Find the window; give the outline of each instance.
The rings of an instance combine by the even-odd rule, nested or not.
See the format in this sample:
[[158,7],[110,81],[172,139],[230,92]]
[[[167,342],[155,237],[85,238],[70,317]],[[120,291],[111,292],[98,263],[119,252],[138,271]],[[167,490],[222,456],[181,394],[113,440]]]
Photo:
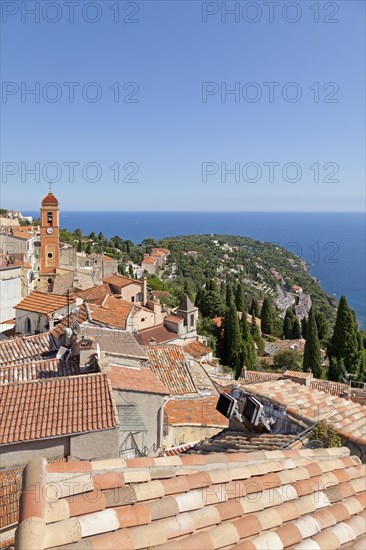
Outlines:
[[26,334],[30,334],[31,332],[31,322],[28,316],[25,320],[25,332]]
[[132,296],[131,298],[131,302],[134,302],[135,301],[135,297]]
[[142,302],[143,300],[143,295],[141,292],[137,294],[136,297],[136,301],[138,302]]
[[191,326],[194,326],[195,321],[195,317],[194,314],[191,314]]
[[53,214],[52,212],[48,212],[47,215],[47,219],[48,223],[52,224],[53,220]]
[[54,256],[53,255],[52,253],[48,253],[47,257],[48,255],[48,259],[49,257],[50,259]]

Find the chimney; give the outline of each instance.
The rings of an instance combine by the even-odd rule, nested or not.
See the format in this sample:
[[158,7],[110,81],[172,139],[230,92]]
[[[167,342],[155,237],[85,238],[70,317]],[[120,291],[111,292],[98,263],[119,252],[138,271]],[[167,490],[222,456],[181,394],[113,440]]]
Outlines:
[[80,368],[80,369],[82,373],[83,368],[87,366],[90,362],[92,358],[95,354],[93,348],[93,338],[85,336],[79,341]]

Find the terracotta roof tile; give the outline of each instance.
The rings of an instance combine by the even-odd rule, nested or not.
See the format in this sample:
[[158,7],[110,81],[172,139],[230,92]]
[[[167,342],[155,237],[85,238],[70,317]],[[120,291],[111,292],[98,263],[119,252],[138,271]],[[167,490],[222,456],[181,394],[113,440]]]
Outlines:
[[[0,416],[5,426],[1,434],[0,445],[30,440],[47,438],[69,434],[114,428],[118,424],[113,396],[108,381],[107,375],[98,373],[79,376],[44,379],[27,382],[9,384],[0,386]],[[93,416],[84,414],[86,410],[93,411]]]
[[147,347],[144,348],[148,356],[148,364],[153,373],[158,377],[169,390],[171,394],[184,394],[197,393],[197,389],[190,374],[182,348],[175,346],[159,346]]
[[[350,548],[361,548],[366,530],[365,513],[366,500],[360,497],[366,492],[362,484],[366,470],[355,456],[347,460],[359,468],[353,486],[346,491],[343,483],[327,488],[340,497],[333,503],[322,489],[327,482],[326,474],[304,478],[304,467],[309,474],[318,463],[329,471],[341,471],[345,469],[348,450],[344,448],[295,451],[277,451],[265,453],[239,453],[231,457],[225,454],[164,457],[159,458],[86,462],[90,473],[78,474],[71,463],[63,465],[62,470],[55,465],[49,466],[42,460],[33,461],[25,472],[23,483],[25,492],[36,475],[43,486],[51,481],[58,484],[58,499],[44,491],[46,515],[39,511],[37,522],[27,522],[26,518],[32,515],[36,497],[32,491],[21,514],[21,527],[18,531],[17,540],[20,548],[25,546],[31,532],[37,548],[42,549],[49,547],[60,548],[100,550],[119,548],[134,550],[149,548],[186,550],[236,548],[261,550],[265,548],[335,548],[340,549],[345,544],[351,544]],[[292,471],[291,481],[282,481],[282,474]],[[74,496],[67,496],[66,487],[70,490],[71,482]],[[132,482],[127,481],[130,470],[134,477]],[[70,476],[64,481],[67,469]],[[197,463],[186,461],[193,458]]]
[[112,327],[126,329],[128,317],[133,309],[133,304],[122,299],[107,295],[101,305],[93,304],[88,304],[90,320],[95,323],[98,323]]
[[141,346],[148,346],[152,342],[159,345],[163,343],[172,341],[177,339],[177,333],[174,331],[169,329],[163,325],[158,325],[154,327],[141,330],[134,336]]
[[56,358],[46,360],[29,362],[18,365],[7,366],[0,368],[0,384],[7,384],[17,382],[24,382],[38,379],[59,377],[60,376],[71,376],[80,374],[79,362],[79,358],[71,358],[66,362]]
[[113,274],[103,279],[103,282],[116,287],[118,288],[122,288],[131,284],[137,284],[141,286],[143,286],[143,282],[135,279],[130,278],[125,276]]
[[193,357],[199,359],[208,354],[212,353],[212,349],[205,345],[201,342],[199,340],[195,340],[195,341],[189,343],[184,346],[184,351]]
[[28,361],[38,360],[55,355],[57,348],[53,338],[49,332],[40,334],[0,341],[0,367],[8,365],[18,365]]
[[184,398],[179,398],[171,399],[167,404],[165,408],[169,424],[174,425],[185,425],[225,427],[228,425],[228,420],[220,413],[216,410],[217,396],[215,396]]
[[245,387],[246,391],[268,399],[286,407],[288,412],[294,416],[308,423],[317,422],[324,419],[335,427],[341,436],[357,443],[362,446],[366,446],[366,407],[343,398],[332,395],[294,382],[289,380],[279,380],[275,382],[266,382],[249,385]]
[[112,364],[110,371],[108,372],[113,389],[117,389],[147,393],[170,394],[169,390],[149,368],[145,367],[138,368],[136,367],[131,367],[113,366]]
[[15,306],[15,309],[20,309],[44,314],[48,314],[53,312],[61,308],[65,307],[69,304],[73,304],[77,300],[71,295],[68,302],[68,297],[64,295],[45,293],[37,291],[34,291],[21,301],[21,302]]

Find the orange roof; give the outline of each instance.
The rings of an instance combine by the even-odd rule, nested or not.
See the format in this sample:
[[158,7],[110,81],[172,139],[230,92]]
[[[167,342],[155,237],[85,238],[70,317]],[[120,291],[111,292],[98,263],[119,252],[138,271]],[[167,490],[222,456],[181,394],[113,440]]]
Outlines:
[[115,406],[107,375],[100,373],[77,376],[43,379],[26,382],[9,384],[0,386],[0,417],[2,418],[3,428],[0,438],[0,445],[86,432],[109,429],[116,427],[118,423]]
[[45,314],[51,313],[57,310],[67,306],[68,304],[72,304],[76,301],[74,297],[70,295],[68,300],[68,297],[64,295],[45,293],[37,291],[34,291],[21,301],[21,302],[15,306],[16,309],[20,309]]
[[165,248],[161,248],[160,247],[156,248],[152,248],[152,255],[155,256],[159,256],[166,255],[170,254],[170,250]]
[[111,257],[104,255],[103,255],[102,259],[103,261],[107,261],[108,263],[108,261],[112,262],[116,260],[115,259]]
[[183,351],[181,347],[172,345],[173,346],[146,346],[144,348],[148,356],[148,364],[150,368],[156,375],[169,389],[170,393],[175,394],[184,394],[197,393],[197,389],[190,374]]
[[31,239],[33,236],[31,233],[15,230],[12,231],[12,236],[20,239],[27,240]]
[[179,324],[184,321],[184,319],[176,316],[170,315],[166,317],[165,316],[164,322],[166,321],[173,324]]
[[323,419],[332,424],[341,436],[362,446],[366,446],[366,407],[352,401],[323,392],[294,382],[290,380],[278,380],[244,386],[245,390],[271,400],[286,407],[288,413],[307,422],[318,422]]
[[210,353],[212,353],[212,349],[205,345],[200,341],[199,340],[195,340],[195,341],[189,343],[184,346],[184,351],[193,357],[197,358],[201,358],[201,357]]
[[125,329],[128,317],[133,309],[133,303],[108,295],[103,301],[102,305],[98,305],[93,303],[87,304],[90,312],[90,317],[92,321],[113,327],[116,327]]
[[157,261],[157,257],[154,257],[150,256],[148,257],[143,259],[142,264],[146,263],[147,264],[155,264]]
[[27,361],[40,360],[54,355],[57,349],[56,345],[50,333],[48,332],[30,336],[0,341],[0,367],[8,365],[15,365],[22,364]]
[[168,423],[172,425],[191,425],[223,428],[228,426],[228,420],[220,413],[216,410],[216,406],[218,399],[218,395],[213,396],[186,398],[179,398],[171,399],[167,404],[165,409],[168,419]]
[[104,299],[107,295],[111,295],[110,287],[107,283],[103,283],[105,284],[95,286],[91,288],[85,290],[79,289],[74,289],[74,293],[88,302],[102,303]]
[[140,368],[134,367],[112,366],[110,372],[108,373],[111,381],[112,388],[130,391],[142,392],[146,393],[169,394],[169,390],[149,368],[143,367]]
[[[22,507],[16,539],[19,548],[28,548],[31,539],[35,548],[111,549],[139,550],[149,547],[163,550],[233,549],[242,550],[298,548],[363,550],[365,546],[365,512],[366,504],[364,483],[365,467],[356,456],[351,457],[349,449],[343,447],[326,449],[292,449],[246,453],[181,454],[174,456],[70,462],[48,465],[46,459],[40,459],[24,470]],[[57,491],[48,491],[49,484],[57,487]],[[40,491],[33,490],[36,478]]]
[[43,198],[42,202],[42,206],[45,205],[51,205],[58,206],[59,203],[57,199],[53,194],[51,191]]
[[88,314],[84,303],[79,306],[79,312],[76,314],[74,313],[64,317],[61,322],[58,323],[50,333],[57,341],[64,333],[64,329],[72,325],[72,323],[76,321],[77,323],[81,324],[88,320]]
[[115,286],[119,288],[122,288],[131,284],[137,284],[142,286],[144,282],[134,279],[125,276],[113,274],[103,279],[103,282],[107,283],[113,286]]

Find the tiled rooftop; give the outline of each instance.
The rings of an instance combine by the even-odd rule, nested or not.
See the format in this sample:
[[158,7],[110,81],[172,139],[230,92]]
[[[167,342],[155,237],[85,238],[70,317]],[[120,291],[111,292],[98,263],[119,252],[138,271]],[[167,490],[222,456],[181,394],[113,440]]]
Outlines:
[[195,340],[195,341],[190,342],[184,346],[184,351],[193,357],[197,359],[201,359],[204,356],[210,353],[212,353],[212,349],[205,345],[201,342],[199,340]]
[[17,382],[25,382],[38,379],[51,378],[63,376],[71,376],[80,374],[79,363],[79,358],[71,358],[66,362],[55,358],[46,360],[27,362],[20,365],[5,366],[0,368],[0,384],[7,384]]
[[101,305],[99,305],[92,303],[88,304],[88,308],[90,313],[90,318],[92,322],[98,323],[112,327],[117,327],[122,329],[126,328],[127,319],[133,308],[133,303],[111,296],[106,296]]
[[0,386],[0,414],[3,428],[0,438],[0,445],[32,440],[113,428],[118,424],[116,410],[107,375],[99,373],[79,376],[44,379],[27,382],[9,384]]
[[177,339],[177,333],[169,329],[163,325],[157,325],[157,326],[141,330],[135,335],[136,340],[143,346],[148,346],[152,340],[157,344],[161,344],[167,342]]
[[111,275],[103,279],[103,282],[114,286],[120,288],[122,288],[131,284],[137,284],[142,286],[144,282],[137,280],[124,276],[114,274],[116,275]]
[[22,364],[27,361],[38,360],[55,355],[57,348],[53,339],[49,332],[35,335],[0,341],[0,366]]
[[218,398],[217,394],[212,396],[199,396],[188,398],[177,398],[169,400],[165,407],[165,409],[168,419],[169,425],[180,425],[222,427],[228,427],[228,420],[220,413],[216,409]]
[[336,396],[343,397],[349,397],[352,391],[351,387],[346,384],[338,382],[330,381],[331,380],[312,379],[310,382],[310,387]]
[[118,459],[90,462],[50,464],[40,457],[33,459],[24,471],[21,518],[16,537],[16,548],[30,550],[52,548],[67,550],[145,549],[150,548],[176,550],[216,549],[277,550],[287,548],[327,550],[345,548],[364,549],[366,526],[365,518],[366,496],[364,479],[366,467],[345,448],[262,451],[251,453],[221,453],[205,455],[182,455],[157,458]]
[[266,382],[249,385],[245,387],[246,391],[250,392],[269,399],[287,408],[288,413],[307,422],[316,422],[324,419],[335,427],[341,436],[354,442],[362,446],[366,446],[366,407],[358,404],[346,399],[339,397],[301,385],[289,380],[279,380],[275,382]]
[[68,297],[64,295],[54,294],[45,293],[37,291],[33,291],[25,298],[21,302],[14,307],[17,309],[19,309],[45,314],[51,313],[57,310],[75,302],[75,298],[72,296]]
[[197,393],[197,389],[190,374],[183,351],[179,346],[156,346],[150,347],[146,346],[145,350],[148,356],[148,364],[153,373],[168,387],[171,394],[175,395]]
[[165,316],[165,321],[174,324],[181,324],[179,323],[184,322],[184,319],[176,316],[174,315],[170,315],[166,317]]
[[286,434],[280,434],[248,432],[237,430],[226,429],[208,439],[197,444],[187,452],[203,454],[219,452],[235,453],[240,452],[267,451],[279,449],[287,445],[291,448],[301,448],[303,444],[302,440],[296,439],[296,435]]
[[65,316],[49,333],[57,340],[63,335],[66,328],[72,325],[74,321],[80,324],[85,323],[88,319],[88,315],[87,310],[85,304],[80,304],[78,307],[78,313],[74,312],[68,316]]
[[86,324],[81,325],[81,334],[87,337],[92,337],[95,345],[99,344],[100,350],[108,354],[113,354],[125,357],[131,357],[143,360],[147,360],[147,354],[139,344],[130,332],[113,328],[103,327],[98,327],[94,325]]
[[245,384],[249,384],[268,381],[275,380],[282,378],[282,374],[278,373],[265,372],[257,371],[246,371],[245,377],[240,377],[236,382],[244,385]]
[[154,393],[167,395],[170,393],[168,389],[148,367],[133,367],[113,366],[113,364],[108,372],[111,382],[112,388],[115,389],[148,393]]
[[111,294],[109,284],[105,283],[101,285],[92,286],[94,287],[85,290],[79,289],[75,289],[75,294],[88,302],[92,302],[100,305],[103,301],[106,296]]

